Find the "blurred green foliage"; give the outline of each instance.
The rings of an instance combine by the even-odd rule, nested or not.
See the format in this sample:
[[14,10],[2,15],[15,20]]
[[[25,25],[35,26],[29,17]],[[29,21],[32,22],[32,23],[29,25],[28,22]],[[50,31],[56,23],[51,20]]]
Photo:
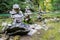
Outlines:
[[[53,11],[60,10],[60,0],[49,0],[52,2],[48,3],[45,1],[47,0],[0,0],[0,13],[4,13],[7,12],[12,9],[12,5],[16,3],[20,5],[22,11],[23,10],[24,12],[25,7],[28,6],[33,10],[35,11],[39,11],[38,10],[40,6],[42,10],[47,10],[47,8],[50,12],[52,10]],[[45,5],[45,3],[48,4],[49,4],[49,5]],[[50,5],[50,4],[51,4],[52,5]]]
[[53,10],[55,11],[56,10],[60,10],[60,0],[52,0]]
[[22,5],[22,2],[24,2],[24,0],[0,0],[0,9],[1,13],[6,12],[12,9],[12,5],[16,3],[20,5]]

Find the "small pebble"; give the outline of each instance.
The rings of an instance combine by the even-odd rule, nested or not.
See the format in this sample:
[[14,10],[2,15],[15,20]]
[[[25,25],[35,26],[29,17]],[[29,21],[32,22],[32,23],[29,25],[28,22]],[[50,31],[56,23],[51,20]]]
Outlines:
[[37,32],[38,35],[40,35],[40,32]]

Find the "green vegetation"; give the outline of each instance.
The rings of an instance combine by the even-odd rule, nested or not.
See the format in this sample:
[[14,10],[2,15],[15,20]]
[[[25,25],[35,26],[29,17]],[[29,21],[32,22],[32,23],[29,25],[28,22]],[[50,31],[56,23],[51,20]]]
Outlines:
[[59,17],[60,19],[60,13],[58,12],[59,13],[53,12],[52,13],[48,13],[43,15],[44,18],[48,17],[49,18]]
[[60,0],[29,0],[31,1],[27,0],[8,0],[10,1],[6,0],[0,0],[0,11],[1,13],[5,13],[12,9],[12,5],[16,3],[20,5],[22,11],[23,9],[23,12],[26,6],[29,6],[32,10],[37,11],[40,9],[42,10],[40,11],[47,11],[45,12],[54,11],[60,10],[60,6],[59,3],[60,5]]
[[53,27],[53,28],[45,32],[44,36],[43,34],[43,39],[48,40],[59,40],[60,38],[59,32],[60,28],[60,26],[59,28],[60,24],[59,26],[60,22],[58,23],[52,22],[48,23],[48,25],[52,27]]

